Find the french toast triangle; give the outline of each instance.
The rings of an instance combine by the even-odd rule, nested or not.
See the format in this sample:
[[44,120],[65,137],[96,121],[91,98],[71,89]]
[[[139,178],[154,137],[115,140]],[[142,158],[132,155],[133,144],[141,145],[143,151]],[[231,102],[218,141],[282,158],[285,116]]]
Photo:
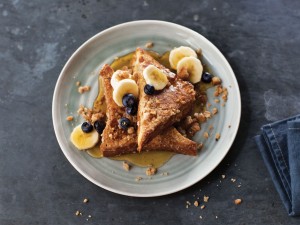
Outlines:
[[[111,85],[111,78],[114,71],[110,66],[106,64],[102,68],[100,72],[100,76],[103,82],[105,99],[107,106],[107,112],[106,110],[107,119],[106,126],[102,134],[102,142],[100,146],[100,149],[105,157],[109,157],[124,154],[137,152],[137,116],[131,116],[126,113],[124,107],[120,107],[113,101],[113,88]],[[144,145],[143,151],[167,151],[182,154],[197,156],[197,148],[196,143],[183,136],[173,127],[170,127],[164,130],[163,134],[157,136]],[[131,127],[124,131],[119,125],[119,120],[123,117],[128,118],[131,122]]]
[[[174,123],[179,121],[190,112],[192,105],[195,100],[195,93],[193,85],[189,82],[180,80],[175,78],[175,74],[170,72],[170,71],[154,59],[154,58],[141,48],[137,48],[135,56],[132,62],[133,64],[133,72],[137,74],[138,79],[139,93],[138,118],[138,151],[141,151],[147,143],[159,134],[165,133],[166,129],[173,125]],[[144,70],[148,65],[153,65],[163,71],[168,76],[169,84],[163,90],[156,94],[152,95],[148,95],[143,91],[146,84],[143,75]]]

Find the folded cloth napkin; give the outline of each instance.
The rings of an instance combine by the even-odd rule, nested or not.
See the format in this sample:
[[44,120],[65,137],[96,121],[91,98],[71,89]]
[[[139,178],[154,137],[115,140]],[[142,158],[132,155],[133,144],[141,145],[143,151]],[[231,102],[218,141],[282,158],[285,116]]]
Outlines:
[[262,134],[255,137],[255,140],[262,155],[264,161],[273,181],[276,188],[290,216],[295,216],[300,215],[300,115],[280,121],[265,125],[261,128]]

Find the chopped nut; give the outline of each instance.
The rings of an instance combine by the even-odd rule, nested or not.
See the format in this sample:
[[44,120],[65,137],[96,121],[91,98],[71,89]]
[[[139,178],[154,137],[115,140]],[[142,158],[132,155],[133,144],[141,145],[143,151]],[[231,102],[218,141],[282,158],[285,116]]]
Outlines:
[[90,91],[91,87],[89,86],[81,86],[78,88],[78,92],[81,94],[85,92]]
[[151,176],[156,174],[157,170],[157,169],[153,167],[149,167],[148,169],[147,167],[146,174],[147,176]]
[[231,180],[233,183],[236,182],[236,179],[232,178],[231,179]]
[[198,207],[199,206],[199,202],[197,201],[195,201],[194,204],[195,207]]
[[143,179],[141,178],[143,177],[139,177],[139,176],[135,178],[135,181],[138,182]]
[[133,134],[135,130],[134,131],[134,127],[129,127],[127,130],[128,135],[129,134]]
[[195,134],[197,132],[201,129],[199,124],[198,122],[194,122],[191,126],[187,131],[188,137],[193,137]]
[[215,77],[212,78],[212,83],[213,85],[217,85],[221,84],[221,79],[220,78],[215,76]]
[[66,120],[69,121],[71,121],[75,118],[72,116],[67,116]]
[[145,44],[145,47],[147,48],[151,48],[155,45],[154,44],[153,42],[149,42]]
[[91,120],[92,123],[96,122],[96,121],[101,119],[104,118],[104,114],[102,113],[92,113]]
[[209,139],[209,135],[208,132],[204,132],[203,136],[207,139],[208,137]]
[[214,99],[215,104],[216,103],[219,103],[221,101],[218,99]]
[[181,122],[181,127],[182,125],[183,129],[187,129],[187,128],[191,127],[191,125],[195,122],[192,118],[191,116],[187,116],[184,120],[182,124]]
[[84,198],[83,203],[87,203],[89,200],[86,198]]
[[209,198],[209,197],[204,195],[203,200],[204,202],[208,202]]
[[202,49],[200,48],[196,50],[196,54],[199,56],[203,55],[202,54]]
[[76,84],[76,86],[80,86],[81,82],[80,84],[80,81],[77,81]]
[[202,123],[206,121],[206,118],[203,113],[199,113],[196,118],[198,121]]
[[190,205],[192,204],[188,201],[186,201],[187,206],[188,205]]
[[200,150],[203,148],[203,143],[199,143],[198,145],[197,143],[197,149]]
[[201,205],[201,207],[199,208],[204,209],[205,207],[205,205]]
[[200,219],[202,219],[202,216],[199,216]]
[[203,115],[207,118],[211,118],[211,112],[207,111],[206,111],[202,113],[204,114]]
[[213,108],[212,111],[213,116],[214,115],[217,114],[218,110],[217,108]]
[[123,165],[122,163],[123,167],[123,169],[127,171],[128,171],[132,168],[131,167],[127,162],[123,161]]
[[217,142],[220,138],[220,134],[218,132],[215,137],[215,139]]
[[75,213],[76,217],[77,216],[83,215],[82,214],[78,209]]
[[242,199],[235,199],[234,202],[235,205],[238,205],[242,203]]
[[224,175],[222,175],[222,178],[225,179],[227,177]]

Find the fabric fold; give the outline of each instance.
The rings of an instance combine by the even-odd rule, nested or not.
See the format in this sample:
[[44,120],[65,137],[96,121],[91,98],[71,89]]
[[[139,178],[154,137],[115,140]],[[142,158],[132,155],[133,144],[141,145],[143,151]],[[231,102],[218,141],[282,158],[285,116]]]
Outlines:
[[276,189],[278,192],[290,216],[300,215],[300,115],[266,125],[261,128],[262,133],[254,138],[273,181]]

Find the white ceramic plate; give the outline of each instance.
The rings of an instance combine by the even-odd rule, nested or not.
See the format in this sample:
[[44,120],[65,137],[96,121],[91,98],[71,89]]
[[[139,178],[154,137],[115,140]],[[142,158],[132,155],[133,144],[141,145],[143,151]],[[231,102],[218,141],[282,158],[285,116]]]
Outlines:
[[[160,21],[148,21],[144,20],[126,23],[115,26],[99,33],[87,41],[73,54],[64,67],[59,77],[54,91],[52,111],[55,133],[62,151],[70,162],[82,175],[95,184],[107,190],[124,195],[140,197],[149,197],[165,195],[182,190],[198,182],[211,172],[222,160],[229,150],[235,138],[239,126],[241,111],[241,102],[239,88],[234,74],[230,66],[222,54],[214,45],[201,35],[185,27],[172,23]],[[105,158],[97,159],[90,157],[87,153],[77,150],[68,139],[74,126],[82,122],[76,112],[80,104],[91,107],[98,91],[97,80],[99,70],[104,63],[111,63],[115,57],[134,51],[137,46],[143,47],[149,40],[155,43],[153,50],[162,53],[178,46],[190,46],[195,49],[202,48],[205,63],[209,65],[214,75],[221,77],[224,86],[228,87],[229,91],[228,100],[225,107],[213,102],[213,88],[208,91],[209,102],[216,106],[219,110],[218,115],[210,119],[208,123],[204,123],[200,132],[195,135],[194,140],[204,143],[204,147],[197,157],[193,157],[181,155],[176,155],[160,169],[157,175],[153,176],[151,180],[145,174],[145,168],[134,167],[129,173],[123,170],[121,162]],[[81,95],[77,92],[76,81],[80,81],[83,85],[90,85],[92,88],[90,92]],[[203,137],[203,132],[207,131],[209,125],[213,125],[214,129],[211,137],[207,141]],[[73,114],[76,118],[74,122],[66,122],[66,116]],[[216,132],[220,133],[222,138],[217,142],[214,138]],[[145,178],[139,182],[134,181],[137,176]],[[168,171],[168,176],[158,175]]]

